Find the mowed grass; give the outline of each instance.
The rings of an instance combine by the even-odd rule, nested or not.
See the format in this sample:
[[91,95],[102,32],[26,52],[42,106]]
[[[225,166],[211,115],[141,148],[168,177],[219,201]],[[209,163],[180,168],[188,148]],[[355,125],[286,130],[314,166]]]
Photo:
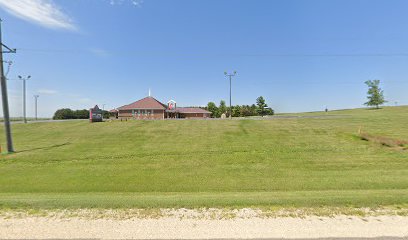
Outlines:
[[[356,109],[323,113],[307,113],[298,118],[277,118],[266,120],[188,120],[108,122],[92,124],[85,121],[20,124],[12,124],[16,154],[0,156],[0,208],[92,208],[233,207],[327,207],[348,206],[355,207],[408,206],[408,150],[394,149],[374,142],[364,141],[358,136],[359,128],[372,135],[408,141],[408,107],[387,107],[379,110]],[[1,142],[4,150],[4,133],[0,132]]]

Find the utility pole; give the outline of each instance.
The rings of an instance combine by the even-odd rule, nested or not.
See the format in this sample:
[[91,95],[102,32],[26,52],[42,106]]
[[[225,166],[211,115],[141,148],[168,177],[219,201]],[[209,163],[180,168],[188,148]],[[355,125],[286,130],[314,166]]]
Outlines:
[[[4,74],[3,61],[3,53],[16,53],[16,49],[12,49],[3,44],[2,39],[1,24],[2,20],[0,18],[0,74],[1,92],[2,96],[3,114],[5,130],[7,143],[7,147],[8,153],[13,153],[14,151],[12,139],[9,111],[8,98],[7,91],[6,78]],[[6,50],[5,52],[3,49],[4,47]]]
[[31,77],[32,76],[28,76],[25,78],[19,75],[18,78],[23,81],[23,117],[24,123],[27,123],[26,112],[26,80],[30,79]]
[[38,105],[38,101],[39,95],[34,95],[35,101],[35,120],[37,121],[38,120],[38,116],[37,114],[38,112],[37,111],[38,107],[37,109]]
[[230,113],[229,118],[232,119],[232,77],[236,76],[237,72],[235,70],[232,74],[230,73],[224,72],[225,76],[229,77],[230,87]]

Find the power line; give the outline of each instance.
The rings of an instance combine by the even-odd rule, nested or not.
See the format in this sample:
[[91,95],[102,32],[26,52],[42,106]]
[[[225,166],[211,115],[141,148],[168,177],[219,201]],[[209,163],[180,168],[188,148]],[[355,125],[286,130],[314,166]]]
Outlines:
[[[375,53],[329,53],[326,54],[316,53],[307,54],[303,53],[290,53],[286,54],[270,53],[207,53],[189,53],[179,52],[175,53],[165,52],[141,52],[134,50],[128,50],[124,51],[120,50],[116,50],[114,51],[106,51],[106,54],[115,56],[120,55],[133,55],[149,57],[283,57],[287,58],[296,57],[408,57],[408,53],[404,52],[390,53],[383,53],[379,52]],[[96,54],[89,50],[82,50],[74,49],[76,50],[64,49],[42,49],[22,48],[17,49],[23,52],[53,53],[70,54],[76,54],[80,53],[85,54]]]

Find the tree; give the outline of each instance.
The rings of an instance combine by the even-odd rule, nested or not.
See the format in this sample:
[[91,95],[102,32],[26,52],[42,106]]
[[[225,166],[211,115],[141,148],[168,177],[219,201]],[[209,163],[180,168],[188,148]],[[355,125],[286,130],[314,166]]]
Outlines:
[[265,109],[265,114],[268,115],[274,115],[274,110],[273,109],[268,107],[268,108]]
[[218,111],[220,116],[224,113],[227,115],[227,109],[226,104],[224,100],[221,100],[220,103]]
[[241,106],[237,105],[236,106],[232,106],[232,117],[240,117]]
[[89,117],[89,110],[84,109],[82,110],[75,110],[75,111],[68,108],[58,109],[54,114],[53,119],[57,120],[70,119],[88,119]]
[[212,114],[210,115],[214,118],[220,117],[218,115],[218,108],[214,102],[209,102],[207,105],[207,110],[211,112]]
[[257,116],[258,115],[257,106],[254,104],[253,103],[250,107],[250,116]]
[[243,117],[251,116],[251,110],[249,105],[243,105],[240,110],[240,116]]
[[82,110],[78,110],[74,111],[74,116],[72,116],[76,119],[88,119],[89,117],[89,110],[84,109]]
[[374,106],[378,109],[380,105],[384,104],[386,102],[384,98],[383,90],[379,87],[380,83],[380,80],[369,80],[364,83],[368,86],[368,93],[367,91],[368,97],[367,95],[368,102],[365,103],[365,105],[370,106]]
[[264,109],[268,106],[267,105],[264,98],[261,96],[256,99],[256,103],[258,108],[258,111],[261,116],[264,116],[266,113],[266,109]]
[[103,110],[102,113],[104,119],[109,119],[111,116],[115,116],[113,115],[108,111],[106,110]]
[[270,108],[268,106],[266,103],[265,99],[261,96],[256,99],[257,107],[257,108],[259,115],[263,116],[268,115],[274,115],[274,111]]
[[63,108],[65,109],[60,109],[56,111],[53,117],[54,120],[69,119],[73,119],[75,118],[75,114],[74,113],[71,109],[67,108]]
[[[257,105],[254,104],[250,105],[238,105],[232,106],[232,117],[243,117],[254,116],[263,115],[261,116],[270,115],[274,115],[274,110],[268,107],[264,98],[261,96],[261,97],[257,98]],[[221,117],[222,114],[226,114],[227,117],[229,117],[230,109],[226,105],[225,101],[221,100],[220,103],[219,107],[216,106],[214,102],[209,102],[205,108],[207,110],[211,112],[212,112],[212,117],[217,117],[217,118]]]

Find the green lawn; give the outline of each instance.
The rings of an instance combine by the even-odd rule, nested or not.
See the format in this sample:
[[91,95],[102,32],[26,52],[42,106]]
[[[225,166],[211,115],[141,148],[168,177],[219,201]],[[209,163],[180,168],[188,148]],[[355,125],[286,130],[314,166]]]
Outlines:
[[[319,118],[279,118],[268,120],[203,120],[110,122],[91,124],[85,121],[20,124],[12,124],[16,154],[0,156],[0,208],[85,208],[94,207],[107,208],[154,207],[288,207],[353,206],[357,207],[408,206],[408,150],[395,149],[362,140],[357,136],[358,128],[371,134],[408,141],[408,107],[388,107],[380,110],[357,109],[322,113],[306,113],[301,116],[323,116]],[[4,132],[0,132],[0,142],[5,150]]]

